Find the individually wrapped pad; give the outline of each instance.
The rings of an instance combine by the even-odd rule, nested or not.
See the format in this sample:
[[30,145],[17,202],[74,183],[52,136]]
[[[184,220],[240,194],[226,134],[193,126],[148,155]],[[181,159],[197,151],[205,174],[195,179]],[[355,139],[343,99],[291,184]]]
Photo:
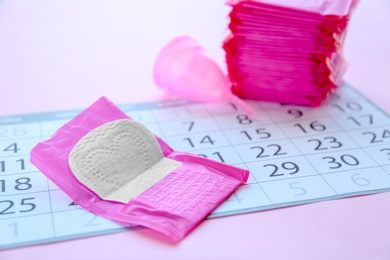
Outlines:
[[[186,153],[176,152],[158,137],[153,136],[138,124],[134,122],[130,123],[128,116],[121,111],[112,103],[103,97],[68,123],[63,126],[48,140],[38,143],[31,153],[31,162],[72,199],[78,204],[89,211],[98,215],[122,224],[140,225],[154,229],[168,236],[174,241],[179,241],[217,207],[239,186],[248,179],[249,171]],[[102,170],[113,171],[108,164],[113,168],[122,169],[128,167],[132,163],[122,162],[127,158],[123,154],[126,144],[140,147],[142,141],[151,156],[147,156],[152,162],[143,165],[137,174],[122,172],[111,174],[103,174]],[[143,187],[139,194],[120,193],[120,199],[109,197],[118,190],[125,189],[129,183],[153,169],[162,160],[169,160],[168,167],[163,167],[163,173]],[[122,136],[128,135],[129,129],[137,129],[132,136],[143,136],[139,142],[128,140],[112,147],[107,143],[107,139],[115,140],[115,135]],[[100,174],[100,180],[96,182],[87,175],[96,168],[95,174]],[[102,151],[109,151],[107,157],[103,156],[104,152],[95,152],[102,146]],[[124,184],[116,184],[117,178],[125,178]],[[106,130],[114,126],[118,129],[124,129],[125,134],[120,130]],[[96,153],[94,159],[88,158],[89,154]],[[89,143],[88,139],[93,140],[94,145]],[[135,178],[124,177],[128,174]],[[156,138],[151,143],[147,144],[151,139]],[[118,162],[124,164],[119,167]],[[91,183],[97,184],[96,188]]]

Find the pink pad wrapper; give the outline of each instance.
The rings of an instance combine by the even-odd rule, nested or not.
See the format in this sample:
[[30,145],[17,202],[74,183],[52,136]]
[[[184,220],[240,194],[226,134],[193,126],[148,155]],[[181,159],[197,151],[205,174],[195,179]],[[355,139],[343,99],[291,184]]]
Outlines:
[[74,146],[88,133],[101,125],[117,120],[130,118],[106,98],[102,97],[72,120],[63,126],[48,140],[38,143],[31,152],[30,160],[35,166],[79,205],[92,213],[125,225],[139,225],[153,229],[164,234],[176,243],[182,239],[224,201],[242,184],[248,179],[249,171],[190,154],[175,151],[157,136],[156,138],[164,157],[181,162],[180,166],[145,191],[125,204],[120,202],[103,200],[75,177],[69,166],[68,159],[70,153]]
[[352,11],[357,4],[357,0],[338,1],[334,0],[296,0],[228,0],[227,4],[233,8],[229,14],[230,21],[229,26],[230,34],[225,40],[223,44],[229,77],[232,83],[232,92],[242,98],[254,99],[311,106],[319,106],[342,82],[342,78],[347,66],[342,54],[347,26]]

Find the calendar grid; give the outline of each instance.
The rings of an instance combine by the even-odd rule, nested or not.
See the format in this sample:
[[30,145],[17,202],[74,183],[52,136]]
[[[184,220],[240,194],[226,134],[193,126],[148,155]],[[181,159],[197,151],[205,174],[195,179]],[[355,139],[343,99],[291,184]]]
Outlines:
[[[347,85],[342,87],[319,108],[313,108],[266,102],[247,101],[257,110],[257,116],[250,118],[228,103],[199,103],[183,100],[124,105],[120,106],[126,114],[143,124],[169,144],[175,150],[189,152],[250,170],[251,174],[247,183],[243,185],[224,203],[211,214],[210,218],[257,211],[361,195],[390,191],[390,117],[351,87]],[[49,137],[60,127],[82,111],[72,110],[35,114],[0,117],[0,233],[0,249],[51,242],[123,231],[130,229],[107,220],[97,217],[78,206],[29,162],[29,153],[36,143]]]
[[[50,212],[51,225],[52,229],[53,237],[56,237],[56,232],[54,224],[53,210],[52,203],[51,194],[51,190],[49,184],[49,179],[46,180],[47,188],[47,192],[49,200]],[[39,123],[40,136],[41,140],[45,140],[43,138],[42,129],[42,125],[43,124]]]
[[[245,166],[246,169],[248,169],[248,167],[245,161],[240,154],[236,149],[234,145],[229,141],[229,145],[232,146],[232,147],[237,154],[240,159]],[[228,136],[227,138],[225,131],[224,130],[218,123],[215,119],[213,114],[209,111],[212,119],[217,124],[219,128],[222,132],[225,137],[229,140]],[[264,191],[258,182],[256,182],[257,186],[265,195],[267,199],[271,204],[272,202],[265,192]],[[236,191],[235,191],[232,196],[233,196],[237,199],[238,198],[240,204],[241,204],[240,199],[238,196]]]

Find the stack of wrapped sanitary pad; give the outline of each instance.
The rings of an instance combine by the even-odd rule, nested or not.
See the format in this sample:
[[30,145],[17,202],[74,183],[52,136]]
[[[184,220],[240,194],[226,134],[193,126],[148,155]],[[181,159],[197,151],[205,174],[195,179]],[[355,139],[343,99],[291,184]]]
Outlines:
[[300,0],[231,0],[227,2],[231,7],[229,28],[231,32],[224,43],[229,76],[232,83],[232,92],[240,97],[245,98],[315,106],[319,105],[325,98],[341,84],[341,79],[346,67],[342,52],[346,29],[351,12],[356,4],[356,0],[337,1],[333,0],[314,0],[310,1]]

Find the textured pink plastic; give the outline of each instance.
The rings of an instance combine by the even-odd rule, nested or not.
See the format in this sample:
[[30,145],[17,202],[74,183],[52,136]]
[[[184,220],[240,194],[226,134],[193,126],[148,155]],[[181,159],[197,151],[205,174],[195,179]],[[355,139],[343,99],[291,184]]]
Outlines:
[[160,232],[164,234],[174,241],[179,241],[194,228],[237,189],[243,183],[247,181],[249,171],[190,154],[175,151],[159,138],[156,138],[165,157],[181,162],[181,166],[135,198],[131,199],[127,204],[102,199],[76,179],[69,167],[68,157],[75,144],[88,133],[99,126],[112,121],[130,118],[107,99],[102,97],[79,115],[56,131],[54,135],[49,139],[40,143],[32,150],[30,160],[44,174],[60,188],[75,202],[90,212],[122,224],[142,225]]
[[191,100],[204,102],[229,101],[233,103],[239,108],[250,115],[254,115],[254,111],[251,107],[231,93],[231,84],[228,78],[222,71],[216,62],[208,56],[205,49],[194,39],[188,36],[180,36],[169,42],[161,51],[158,55],[155,61],[153,71],[153,77],[157,86],[167,91],[181,96]]
[[342,77],[346,69],[346,63],[342,55],[343,44],[347,25],[351,11],[356,4],[356,0],[339,1],[331,0],[296,1],[286,0],[230,0],[226,2],[232,6],[229,27],[231,33],[225,40],[223,46],[226,53],[226,60],[229,77],[232,83],[232,92],[241,98],[254,99],[312,106],[319,106],[342,82]]

